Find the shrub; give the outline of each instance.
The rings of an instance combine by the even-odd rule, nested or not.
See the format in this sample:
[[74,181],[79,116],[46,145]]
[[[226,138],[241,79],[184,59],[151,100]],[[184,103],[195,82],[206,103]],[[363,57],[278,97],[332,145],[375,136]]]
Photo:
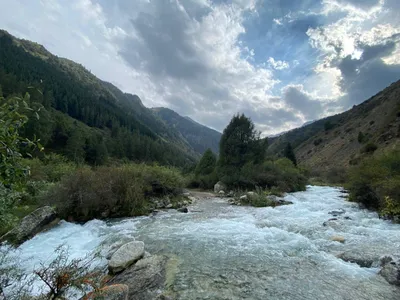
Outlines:
[[360,144],[365,142],[366,138],[366,136],[360,131],[358,135],[357,139]]
[[131,164],[118,167],[100,167],[96,169],[84,168],[77,169],[74,173],[62,179],[60,183],[47,193],[44,199],[45,204],[55,205],[58,209],[61,216],[65,218],[71,217],[75,220],[80,221],[86,221],[95,218],[120,217],[143,215],[149,211],[149,204],[147,200],[151,197],[162,197],[168,195],[175,195],[179,193],[183,186],[183,179],[177,170],[165,167],[155,166],[151,166],[143,164]]
[[319,139],[314,140],[314,145],[317,146],[321,144],[323,140],[322,138],[317,138]]
[[267,161],[262,164],[255,165],[250,163],[244,166],[241,173],[241,187],[253,188],[257,186],[269,189],[274,187],[278,189],[282,192],[292,192],[304,190],[307,182],[307,178],[304,174],[304,171],[299,169],[294,166],[293,162],[286,158],[282,158],[275,161]]
[[334,128],[335,126],[335,124],[330,121],[326,121],[324,124],[324,130],[327,131],[328,131]]
[[73,163],[69,162],[67,159],[62,156],[55,154],[46,155],[42,160],[37,158],[33,159],[25,159],[23,164],[30,169],[30,180],[37,181],[43,181],[56,182],[61,180],[61,178],[72,173],[78,167]]
[[365,145],[361,150],[362,153],[372,153],[378,149],[378,146],[372,143],[369,143]]
[[361,203],[368,208],[380,210],[382,214],[392,217],[398,215],[400,210],[400,150],[394,150],[394,151],[381,155],[375,158],[373,157],[366,159],[357,166],[350,169],[348,183],[347,187],[350,192],[350,200]]
[[7,188],[2,184],[0,182],[0,236],[2,235],[11,229],[13,225],[15,225],[18,220],[12,213],[12,209],[17,205],[21,198],[20,193],[10,190],[12,189]]

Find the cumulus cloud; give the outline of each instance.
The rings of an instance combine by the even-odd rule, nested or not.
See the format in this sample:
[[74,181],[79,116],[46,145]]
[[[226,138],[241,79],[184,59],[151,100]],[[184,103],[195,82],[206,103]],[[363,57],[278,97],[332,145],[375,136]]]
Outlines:
[[271,67],[277,70],[283,70],[289,68],[289,66],[290,66],[288,62],[280,60],[276,60],[272,57],[269,57],[268,62]]
[[[222,131],[234,113],[242,112],[251,117],[264,135],[276,133],[300,126],[305,122],[338,112],[369,97],[399,77],[400,48],[399,44],[400,22],[393,8],[400,8],[396,0],[328,0],[318,1],[240,0],[225,1],[203,0],[133,0],[60,0],[16,1],[0,0],[0,8],[4,13],[0,26],[15,35],[41,43],[55,54],[69,58],[81,63],[102,79],[112,82],[126,92],[138,94],[147,106],[166,106],[199,122]],[[23,27],[18,20],[25,20]]]

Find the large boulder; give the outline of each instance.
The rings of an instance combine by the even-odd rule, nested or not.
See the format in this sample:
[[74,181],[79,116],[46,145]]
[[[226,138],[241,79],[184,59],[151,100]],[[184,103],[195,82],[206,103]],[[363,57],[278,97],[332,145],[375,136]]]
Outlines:
[[388,283],[395,285],[400,286],[400,261],[396,262],[390,257],[386,257],[380,262],[383,264],[382,268],[379,273],[381,276],[385,278]]
[[112,284],[126,284],[129,288],[129,300],[146,300],[157,299],[163,292],[166,286],[166,265],[168,260],[167,257],[158,255],[154,255],[147,257],[140,260],[135,264],[115,276],[109,283]]
[[125,244],[120,247],[111,257],[108,263],[108,268],[110,273],[115,274],[120,272],[124,270],[128,267],[136,262],[144,256],[145,250],[144,243],[140,241],[134,241]]
[[35,235],[44,229],[51,223],[56,220],[57,216],[56,212],[52,207],[48,206],[43,207],[39,208],[23,218],[17,226],[7,233],[0,238],[0,242],[4,242],[7,241],[16,246],[21,244]]
[[225,191],[227,188],[225,184],[222,182],[221,181],[217,182],[214,186],[214,193],[218,194],[221,191]]
[[112,285],[106,286],[102,288],[95,292],[93,292],[84,297],[82,300],[128,300],[129,294],[129,288],[127,285],[123,284],[116,284]]

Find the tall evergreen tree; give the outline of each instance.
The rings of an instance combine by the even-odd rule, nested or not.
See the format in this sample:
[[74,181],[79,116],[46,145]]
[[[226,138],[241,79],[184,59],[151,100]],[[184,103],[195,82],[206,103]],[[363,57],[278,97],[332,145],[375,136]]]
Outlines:
[[201,159],[196,167],[195,171],[195,175],[207,175],[212,173],[215,169],[217,159],[215,154],[208,148],[203,155]]
[[292,143],[287,143],[286,147],[285,147],[283,155],[287,158],[292,161],[295,166],[297,166],[297,160],[291,144]]
[[233,185],[235,181],[239,180],[241,168],[248,162],[259,163],[263,161],[265,154],[265,141],[260,139],[260,133],[256,131],[253,122],[243,114],[241,115],[235,115],[223,132],[220,142],[220,156],[218,164],[218,172],[221,179],[227,183],[232,183]]

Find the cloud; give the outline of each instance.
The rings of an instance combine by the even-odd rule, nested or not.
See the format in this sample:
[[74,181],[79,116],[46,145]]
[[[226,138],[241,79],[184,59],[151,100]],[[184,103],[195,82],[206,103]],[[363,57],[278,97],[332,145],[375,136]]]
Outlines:
[[0,21],[0,26],[18,36],[39,42],[57,55],[67,57],[82,64],[103,80],[113,82],[123,90],[140,96],[146,106],[165,106],[221,132],[235,113],[242,112],[251,117],[264,135],[276,133],[300,126],[305,122],[338,112],[370,97],[399,77],[400,48],[399,44],[400,22],[396,13],[400,7],[397,0],[324,0],[320,1],[240,0],[135,0],[70,0],[11,1],[0,0],[0,9],[4,14]]
[[268,62],[271,67],[277,70],[283,70],[289,68],[290,66],[288,62],[280,60],[276,60],[272,57],[269,57]]

